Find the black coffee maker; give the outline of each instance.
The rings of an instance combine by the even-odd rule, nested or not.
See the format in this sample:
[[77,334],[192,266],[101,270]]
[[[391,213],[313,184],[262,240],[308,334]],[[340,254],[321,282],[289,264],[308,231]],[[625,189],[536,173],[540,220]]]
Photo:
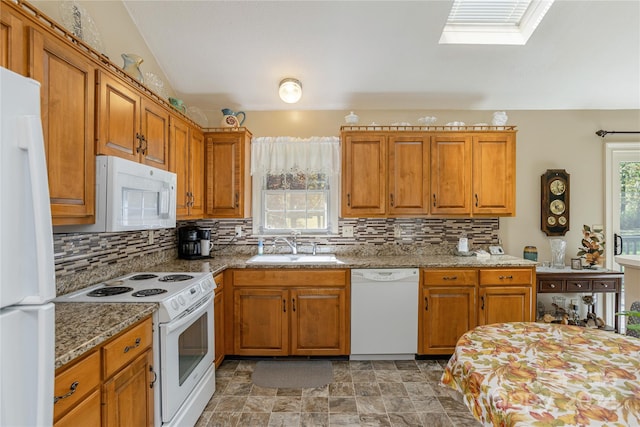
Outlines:
[[187,226],[178,228],[178,256],[182,259],[198,259],[207,258],[207,256],[202,256],[201,240],[205,240],[209,241],[211,236],[209,229],[202,229],[192,226]]

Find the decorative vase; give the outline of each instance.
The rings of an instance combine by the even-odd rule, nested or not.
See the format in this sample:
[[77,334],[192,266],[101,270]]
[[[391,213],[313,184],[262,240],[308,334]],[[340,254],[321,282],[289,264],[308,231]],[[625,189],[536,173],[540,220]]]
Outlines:
[[493,113],[492,125],[495,126],[503,126],[507,124],[508,118],[506,112],[502,111],[497,111]]
[[143,62],[143,58],[135,54],[127,53],[120,54],[124,61],[123,70],[141,83],[144,83],[144,79],[141,71],[139,67],[142,62]]

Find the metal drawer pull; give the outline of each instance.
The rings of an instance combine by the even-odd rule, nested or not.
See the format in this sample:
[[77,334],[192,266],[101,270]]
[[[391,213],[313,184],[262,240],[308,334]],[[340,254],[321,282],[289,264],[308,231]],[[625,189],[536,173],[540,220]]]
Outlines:
[[295,298],[292,298],[292,311],[294,312],[296,311]]
[[283,312],[287,313],[286,312],[286,300],[284,299],[282,300],[283,304]]
[[135,345],[131,346],[126,346],[124,349],[124,353],[127,353],[128,351],[138,347],[139,346],[141,342],[141,338],[136,338],[135,343]]
[[425,311],[428,311],[428,297],[425,297]]
[[457,276],[445,276],[444,275],[443,280],[457,280]]
[[503,280],[504,279],[513,279],[513,276],[512,275],[504,276],[500,275],[499,278],[499,279]]
[[484,296],[482,296],[481,299],[481,310],[484,310],[485,300],[484,301]]
[[601,283],[599,284],[603,287],[606,288],[609,286],[607,285],[609,284]]
[[55,404],[60,400],[67,398],[74,394],[80,382],[76,381],[71,384],[70,389],[66,394],[59,396],[54,396],[54,401],[53,403]]
[[581,288],[582,286],[583,285],[578,283],[577,282],[576,287]]
[[549,287],[553,289],[556,288],[556,285],[552,283],[552,284],[549,285]]
[[154,375],[153,381],[150,384],[150,388],[153,388],[157,380],[157,373],[154,371],[153,366],[150,366],[149,369],[149,371],[153,373]]

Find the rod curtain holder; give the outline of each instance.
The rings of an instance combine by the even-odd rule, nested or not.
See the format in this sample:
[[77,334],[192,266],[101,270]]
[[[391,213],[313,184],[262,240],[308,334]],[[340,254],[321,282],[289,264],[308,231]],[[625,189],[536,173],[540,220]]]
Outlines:
[[610,131],[602,130],[603,129],[596,131],[595,134],[601,137],[605,137],[608,134],[640,134],[640,131]]

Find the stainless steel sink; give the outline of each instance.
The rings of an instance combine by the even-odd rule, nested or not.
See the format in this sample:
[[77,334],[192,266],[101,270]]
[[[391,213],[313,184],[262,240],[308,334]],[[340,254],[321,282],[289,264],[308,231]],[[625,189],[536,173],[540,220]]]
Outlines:
[[311,255],[299,254],[295,255],[291,254],[269,254],[265,255],[258,255],[254,256],[247,261],[248,264],[342,264],[345,263],[341,261],[333,254],[325,254]]

